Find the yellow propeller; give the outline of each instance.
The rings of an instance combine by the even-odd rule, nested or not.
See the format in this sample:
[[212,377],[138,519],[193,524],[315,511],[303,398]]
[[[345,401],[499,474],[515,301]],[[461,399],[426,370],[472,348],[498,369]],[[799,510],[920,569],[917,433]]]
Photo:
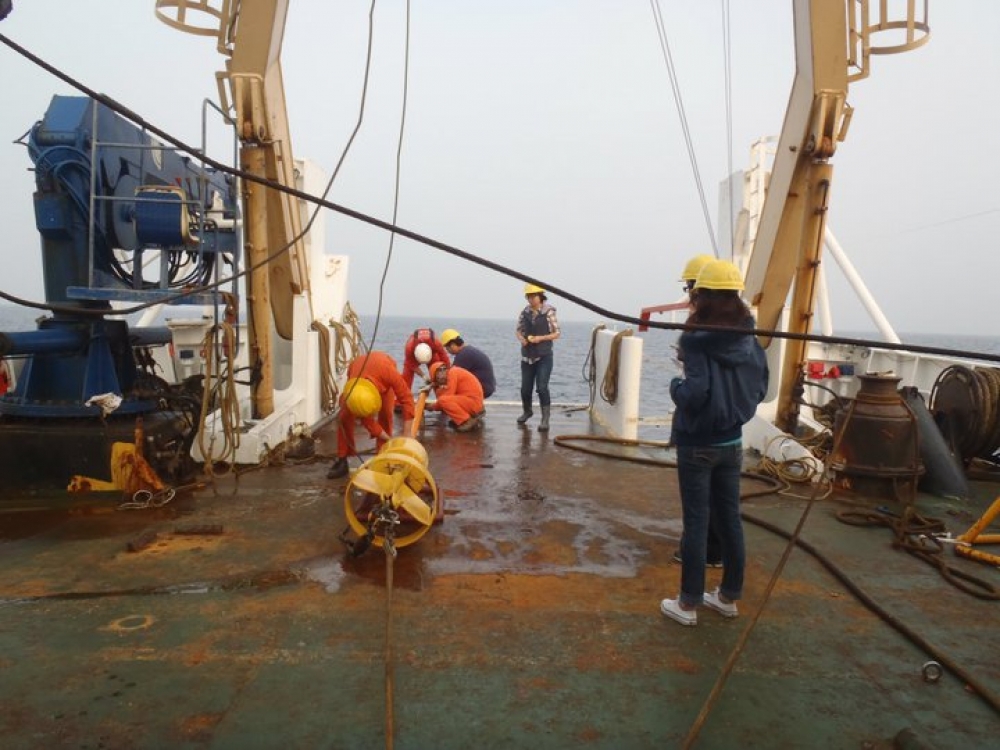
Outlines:
[[407,481],[409,473],[406,468],[392,467],[392,473],[386,474],[374,469],[361,467],[352,479],[352,483],[360,490],[377,495],[384,500],[391,502],[395,509],[403,508],[419,522],[428,525],[433,524],[433,516],[427,503],[408,486]]
[[[365,463],[351,476],[345,491],[345,511],[350,528],[361,538],[369,533],[369,516],[387,504],[399,514],[400,522],[397,529],[392,530],[394,546],[398,548],[415,542],[429,530],[439,512],[439,497],[436,485],[427,468],[428,460],[426,449],[413,437],[397,437],[388,441],[377,455]],[[385,529],[373,527],[375,545],[384,546]]]

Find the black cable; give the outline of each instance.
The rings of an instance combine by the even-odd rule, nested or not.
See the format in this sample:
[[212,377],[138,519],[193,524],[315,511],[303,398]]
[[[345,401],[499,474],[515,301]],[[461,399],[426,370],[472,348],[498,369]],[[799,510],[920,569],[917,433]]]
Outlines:
[[[998,714],[1000,714],[1000,699],[956,662],[898,619],[892,616],[858,586],[832,562],[808,542],[797,537],[795,544],[813,557],[853,595],[869,609],[932,658],[950,671]],[[787,539],[791,539],[793,535],[779,527],[741,511],[741,517],[746,521]]]
[[[1000,715],[1000,699],[951,659],[902,622],[892,616],[881,607],[840,569],[817,549],[799,536],[741,510],[740,516],[743,520],[791,541],[812,556],[855,596],[865,606],[936,661],[944,666],[968,686],[995,711]],[[666,442],[582,435],[559,435],[554,440],[556,445],[594,455],[648,465],[676,468],[676,462],[639,456],[626,456],[570,444],[571,441],[597,442],[628,446],[645,446],[667,448]],[[741,472],[741,477],[769,483],[769,487],[750,493],[741,493],[741,500],[772,493],[781,488],[782,484],[773,478],[753,473]],[[983,596],[970,592],[982,598],[994,598],[990,596]]]
[[[551,293],[599,315],[616,321],[660,330],[677,331],[711,330],[726,333],[750,334],[762,337],[849,345],[867,348],[979,359],[985,361],[1000,362],[1000,355],[913,344],[884,342],[852,337],[787,332],[767,329],[696,325],[656,321],[623,314],[604,308],[550,283],[420,234],[291,187],[280,184],[220,163],[151,124],[113,99],[90,89],[37,57],[1,33],[1,42],[62,80],[141,127],[145,128],[182,151],[220,171],[270,188],[376,227],[399,235],[526,283],[541,286]],[[28,301],[0,291],[0,298],[32,308],[84,315],[104,315],[107,311],[91,311],[69,306],[51,305]],[[206,289],[195,289],[150,303],[116,310],[114,314],[128,314],[206,291]],[[243,271],[229,278],[214,282],[208,289],[227,283],[248,271]],[[273,254],[268,260],[287,250],[287,246]]]

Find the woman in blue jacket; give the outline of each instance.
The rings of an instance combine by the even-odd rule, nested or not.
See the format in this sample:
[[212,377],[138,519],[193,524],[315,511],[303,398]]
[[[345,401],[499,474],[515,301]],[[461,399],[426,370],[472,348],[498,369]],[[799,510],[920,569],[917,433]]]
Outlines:
[[[732,329],[754,329],[752,314],[739,296],[744,287],[739,269],[729,261],[716,260],[704,265],[695,284],[694,308],[687,322],[696,325],[717,326],[730,330],[701,330],[685,332],[678,342],[685,376],[672,379],[669,390],[676,407],[672,434],[677,452],[678,477],[683,513],[683,532],[681,588],[678,598],[661,600],[661,613],[684,625],[697,624],[697,607],[703,604],[727,617],[738,616],[736,601],[741,599],[745,566],[745,548],[739,504],[742,457],[742,426],[751,419],[767,391],[768,371],[764,352],[753,335]],[[704,592],[707,541],[710,519],[721,543],[723,568],[721,585],[713,592]]]

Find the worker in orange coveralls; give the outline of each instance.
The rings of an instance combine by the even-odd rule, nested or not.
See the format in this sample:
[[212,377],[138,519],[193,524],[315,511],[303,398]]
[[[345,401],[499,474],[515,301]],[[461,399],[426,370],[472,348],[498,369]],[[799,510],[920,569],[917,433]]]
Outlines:
[[328,471],[327,478],[334,479],[345,476],[348,472],[347,456],[356,454],[354,434],[356,421],[360,421],[375,441],[378,450],[393,436],[393,409],[397,398],[401,404],[404,423],[414,418],[414,403],[412,393],[397,369],[395,361],[385,352],[373,351],[354,359],[348,367],[348,379],[340,399],[337,457]]
[[473,373],[460,367],[435,362],[430,365],[431,385],[436,395],[436,402],[428,403],[426,408],[433,411],[442,411],[450,418],[449,425],[459,432],[467,432],[478,427],[484,415],[484,398],[482,386]]
[[[431,328],[420,328],[415,330],[407,340],[405,344],[402,376],[408,388],[412,388],[415,373],[422,370],[422,366],[438,362],[448,365],[452,364],[450,356]],[[427,345],[417,349],[420,344]],[[426,352],[429,347],[430,353]]]

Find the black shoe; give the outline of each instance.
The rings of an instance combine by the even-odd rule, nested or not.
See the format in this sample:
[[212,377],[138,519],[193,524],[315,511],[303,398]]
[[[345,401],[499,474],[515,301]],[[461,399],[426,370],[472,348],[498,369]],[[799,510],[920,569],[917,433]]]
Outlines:
[[327,476],[328,479],[336,479],[344,477],[348,474],[349,468],[346,458],[338,457],[333,463],[328,471]]
[[526,423],[533,415],[533,412],[530,410],[526,410],[516,420],[517,424],[522,425]]

